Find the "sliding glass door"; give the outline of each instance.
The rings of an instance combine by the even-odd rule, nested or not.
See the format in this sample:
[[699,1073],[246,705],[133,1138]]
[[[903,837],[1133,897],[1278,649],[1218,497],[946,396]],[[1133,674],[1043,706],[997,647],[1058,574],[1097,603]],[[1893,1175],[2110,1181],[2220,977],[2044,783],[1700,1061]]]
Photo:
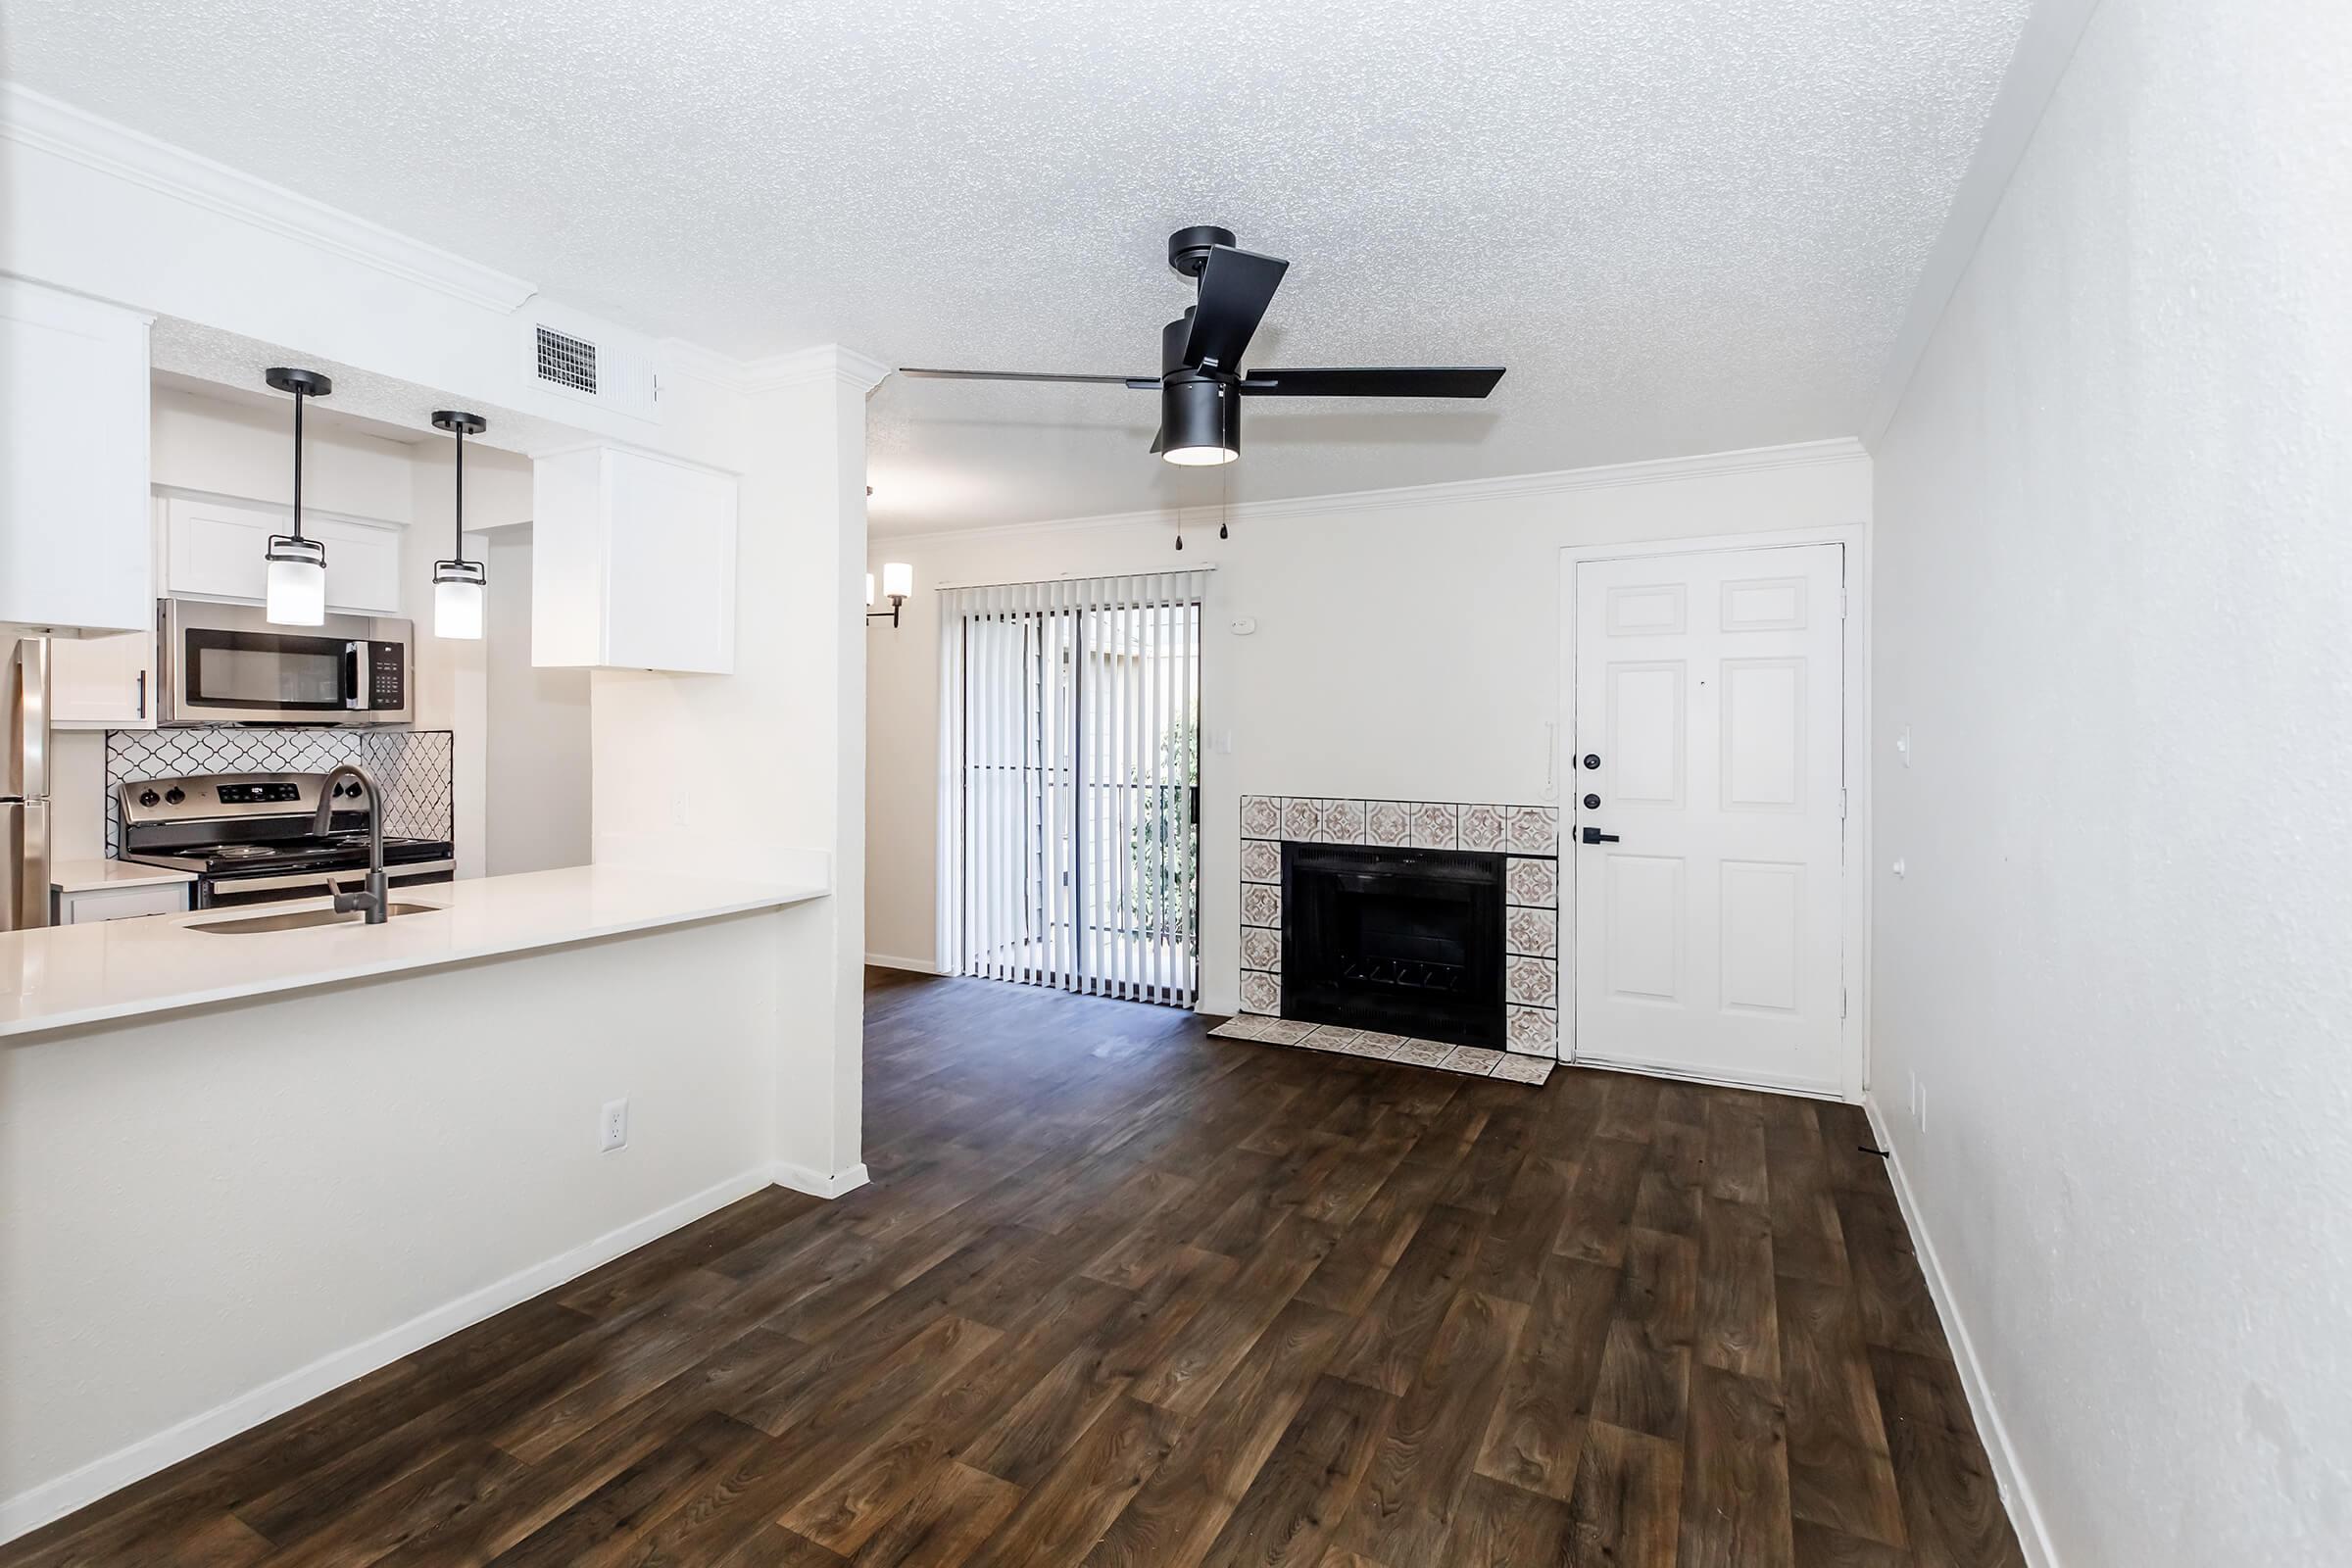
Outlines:
[[1189,1007],[1198,989],[1198,751],[1201,573],[1184,572],[951,590],[943,595],[941,920],[960,973]]

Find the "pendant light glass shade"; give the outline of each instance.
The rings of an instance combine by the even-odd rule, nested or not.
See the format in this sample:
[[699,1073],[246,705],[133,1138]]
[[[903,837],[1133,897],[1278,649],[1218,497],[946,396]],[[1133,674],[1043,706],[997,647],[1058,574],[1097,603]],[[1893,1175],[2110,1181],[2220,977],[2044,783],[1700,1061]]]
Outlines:
[[885,563],[883,569],[883,591],[886,598],[895,601],[904,600],[911,595],[911,564],[905,563]]
[[864,574],[864,603],[866,608],[870,610],[875,602],[875,593],[876,587],[874,574],[869,571]]
[[464,495],[464,438],[486,429],[486,418],[473,413],[444,410],[433,413],[432,421],[435,427],[452,433],[456,440],[454,516],[455,558],[434,563],[434,636],[445,639],[479,640],[485,635],[486,606],[486,565],[464,559],[463,516]]
[[325,612],[325,549],[319,541],[303,536],[303,500],[304,412],[307,399],[329,395],[332,381],[322,372],[281,366],[265,370],[265,382],[273,389],[290,394],[295,401],[292,533],[270,537],[266,548],[266,618],[271,623],[300,626],[322,625]]
[[436,562],[434,576],[434,636],[447,639],[478,640],[484,636],[486,606],[486,572],[479,562]]
[[325,583],[324,549],[318,541],[294,536],[274,536],[270,539],[266,556],[267,569],[266,618],[272,623],[299,626],[316,626],[323,623]]

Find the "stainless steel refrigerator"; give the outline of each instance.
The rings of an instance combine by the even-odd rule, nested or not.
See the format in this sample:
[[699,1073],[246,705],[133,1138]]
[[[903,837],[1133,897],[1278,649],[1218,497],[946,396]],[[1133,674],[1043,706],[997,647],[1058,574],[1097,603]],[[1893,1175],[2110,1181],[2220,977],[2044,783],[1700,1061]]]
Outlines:
[[0,675],[0,933],[49,925],[50,884],[50,642],[44,635],[18,639]]

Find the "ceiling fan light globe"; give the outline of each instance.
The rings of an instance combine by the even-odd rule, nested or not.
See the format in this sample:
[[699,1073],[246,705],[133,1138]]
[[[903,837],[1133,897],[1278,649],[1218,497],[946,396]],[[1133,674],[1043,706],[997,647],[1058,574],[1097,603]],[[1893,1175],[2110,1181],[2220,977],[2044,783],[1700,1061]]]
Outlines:
[[1228,384],[1208,376],[1169,376],[1162,388],[1163,459],[1182,466],[1207,466],[1233,462],[1240,456],[1240,397]]

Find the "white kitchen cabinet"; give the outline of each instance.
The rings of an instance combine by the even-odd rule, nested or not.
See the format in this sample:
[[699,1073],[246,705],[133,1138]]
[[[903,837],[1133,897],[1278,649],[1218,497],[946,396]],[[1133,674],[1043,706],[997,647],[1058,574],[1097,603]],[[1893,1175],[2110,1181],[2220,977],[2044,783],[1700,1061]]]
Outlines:
[[149,317],[19,280],[0,278],[0,621],[62,628],[137,630],[153,616],[149,510]]
[[64,729],[150,729],[155,727],[155,630],[54,640],[51,651],[51,715],[54,726]]
[[[291,510],[257,502],[221,501],[173,495],[165,505],[165,568],[168,593],[262,602],[266,597],[266,550],[269,537],[291,531]],[[326,554],[326,606],[329,611],[396,616],[401,613],[401,528],[305,511],[304,532],[323,544]]]
[[592,666],[725,673],[734,667],[737,480],[727,473],[624,448],[592,445],[545,457],[535,463],[533,527],[533,664],[545,666]]

